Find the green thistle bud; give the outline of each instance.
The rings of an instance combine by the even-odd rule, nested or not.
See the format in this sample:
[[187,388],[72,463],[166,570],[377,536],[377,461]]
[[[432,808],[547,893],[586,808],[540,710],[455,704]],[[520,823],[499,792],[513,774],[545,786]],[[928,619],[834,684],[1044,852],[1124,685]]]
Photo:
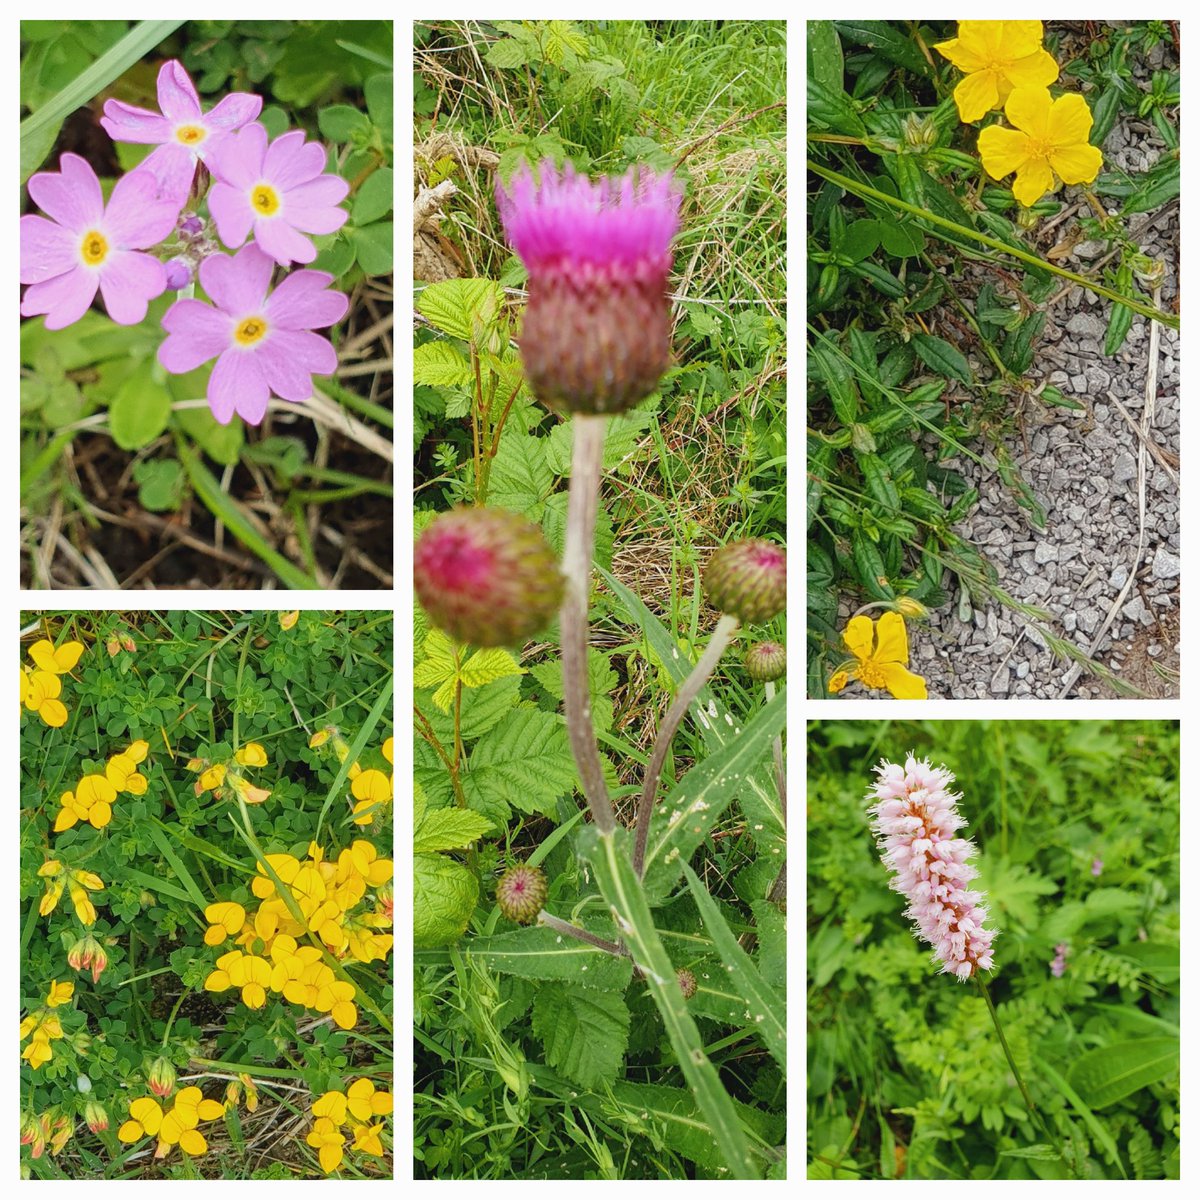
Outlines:
[[685,1000],[690,999],[696,992],[698,987],[696,978],[693,972],[685,968],[677,969],[677,979],[680,990]]
[[461,642],[481,647],[514,646],[529,640],[549,623],[562,600],[563,578],[556,559],[540,528],[517,514],[499,508],[459,508],[436,518],[420,537],[414,551],[414,579],[417,596],[433,623]]
[[508,869],[496,885],[496,900],[504,916],[517,923],[527,925],[533,922],[543,907],[548,891],[545,874],[540,868],[519,864]]
[[767,622],[784,610],[786,603],[786,555],[781,547],[761,539],[749,539],[731,543],[717,550],[709,560],[703,576],[704,587],[710,601],[714,607],[748,624]]
[[748,676],[757,682],[770,682],[779,678],[786,672],[786,652],[784,647],[778,643],[768,641],[752,645],[746,652],[744,663]]

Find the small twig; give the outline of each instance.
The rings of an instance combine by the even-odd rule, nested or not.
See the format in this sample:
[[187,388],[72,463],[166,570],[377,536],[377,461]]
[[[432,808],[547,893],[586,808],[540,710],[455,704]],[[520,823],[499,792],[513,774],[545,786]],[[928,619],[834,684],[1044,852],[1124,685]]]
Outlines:
[[636,837],[632,860],[635,873],[641,878],[650,821],[657,788],[666,756],[675,733],[690,705],[713,672],[738,627],[738,618],[722,613],[703,655],[682,684],[664,719],[655,742],[644,780],[637,815]]

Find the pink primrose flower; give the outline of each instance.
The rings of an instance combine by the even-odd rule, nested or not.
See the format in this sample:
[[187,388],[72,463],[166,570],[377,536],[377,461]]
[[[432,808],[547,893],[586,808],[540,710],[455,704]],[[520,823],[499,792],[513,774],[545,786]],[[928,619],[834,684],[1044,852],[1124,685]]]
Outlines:
[[68,153],[60,159],[60,172],[37,173],[28,180],[29,195],[51,219],[32,213],[21,218],[20,282],[30,285],[21,303],[22,316],[46,315],[46,328],[56,330],[71,325],[83,316],[100,290],[109,316],[118,324],[133,325],[145,319],[148,303],[166,289],[166,272],[162,262],[143,251],[167,238],[174,226],[179,207],[161,194],[154,176],[135,172],[118,180],[105,207],[99,180],[90,165],[81,157]]
[[348,211],[337,207],[350,191],[348,183],[334,174],[325,174],[326,151],[318,142],[306,142],[303,130],[288,131],[268,144],[268,135],[262,126],[254,123],[222,143],[212,156],[209,164],[216,178],[207,200],[222,241],[231,248],[241,246],[252,232],[261,249],[281,265],[312,262],[317,256],[316,246],[305,234],[328,234],[336,231],[347,221]]
[[248,93],[231,93],[207,113],[203,113],[197,92],[188,74],[178,61],[172,60],[163,64],[158,74],[157,91],[161,114],[111,99],[106,101],[100,123],[114,141],[158,146],[138,168],[152,171],[162,182],[164,191],[183,204],[192,185],[197,163],[205,160],[229,134],[256,119],[262,107],[262,98]]
[[268,295],[275,263],[252,243],[231,256],[216,254],[201,261],[198,280],[213,304],[191,299],[178,300],[166,313],[162,322],[169,335],[159,348],[158,359],[169,373],[184,374],[216,357],[207,390],[207,397],[216,421],[227,425],[235,413],[254,426],[262,421],[272,392],[286,401],[301,402],[312,398],[312,375],[329,375],[337,368],[337,355],[330,341],[310,330],[331,326],[344,317],[350,306],[346,294],[326,290],[334,277],[312,269],[292,272]]
[[537,180],[528,167],[521,167],[506,188],[497,184],[496,201],[507,236],[529,271],[529,301],[524,315],[521,348],[526,373],[535,394],[547,405],[574,412],[607,413],[623,411],[652,393],[670,362],[670,307],[666,292],[672,262],[671,241],[678,229],[681,193],[672,176],[641,167],[620,178],[593,180],[547,161],[541,164]]
[[867,797],[876,801],[870,810],[883,861],[894,873],[889,885],[910,901],[906,914],[915,924],[915,933],[934,948],[934,960],[942,963],[941,970],[963,981],[993,966],[991,944],[996,932],[983,927],[988,915],[980,893],[966,887],[978,873],[967,861],[976,851],[972,842],[955,834],[965,823],[955,807],[961,796],[948,790],[955,777],[944,767],[935,768],[910,754],[903,766],[884,761],[875,769],[879,777]]

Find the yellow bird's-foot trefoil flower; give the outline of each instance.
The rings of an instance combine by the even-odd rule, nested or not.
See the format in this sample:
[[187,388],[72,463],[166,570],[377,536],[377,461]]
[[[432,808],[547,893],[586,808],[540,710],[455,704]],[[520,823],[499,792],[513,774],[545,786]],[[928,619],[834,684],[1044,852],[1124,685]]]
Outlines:
[[965,74],[954,90],[954,97],[962,123],[971,123],[1003,104],[1013,90],[1022,87],[1046,87],[1058,78],[1058,67],[1053,57],[1042,48],[1043,23],[1035,20],[1017,21],[959,21],[957,37],[934,45],[935,49]]
[[927,699],[927,689],[923,678],[907,670],[909,658],[906,627],[903,617],[894,612],[885,612],[876,623],[866,616],[856,616],[849,621],[843,633],[843,640],[855,661],[844,663],[829,680],[828,690],[833,693],[840,692],[853,677],[870,689],[885,689],[897,699]]
[[989,176],[998,180],[1015,171],[1013,194],[1023,206],[1033,206],[1045,193],[1057,190],[1057,178],[1067,184],[1090,183],[1095,179],[1102,164],[1102,151],[1088,143],[1094,119],[1082,95],[1072,93],[1053,99],[1045,88],[1020,88],[1012,92],[1005,105],[1005,114],[1013,129],[993,125],[980,132],[978,146],[982,163]]

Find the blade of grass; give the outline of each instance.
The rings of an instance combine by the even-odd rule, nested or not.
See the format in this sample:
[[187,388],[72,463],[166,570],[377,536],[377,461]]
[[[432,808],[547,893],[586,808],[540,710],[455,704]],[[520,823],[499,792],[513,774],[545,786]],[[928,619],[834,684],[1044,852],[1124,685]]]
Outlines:
[[351,744],[349,752],[342,763],[324,802],[319,816],[315,838],[319,841],[325,817],[335,798],[339,793],[353,766],[379,721],[385,707],[391,698],[394,686],[394,678],[389,675],[381,693],[369,712],[366,721]]
[[21,122],[21,184],[25,182],[53,147],[62,123],[69,114],[91,99],[182,24],[182,20],[141,21],[115,45],[101,56],[37,110]]
[[177,452],[197,495],[215,518],[223,523],[237,539],[244,546],[274,572],[289,588],[319,591],[320,585],[316,579],[302,571],[272,548],[244,516],[239,505],[221,489],[216,479],[201,462],[199,456],[182,437],[176,436]]
[[156,820],[148,824],[149,831],[156,844],[175,872],[178,879],[187,891],[188,896],[202,913],[209,902],[171,846],[166,829]]

